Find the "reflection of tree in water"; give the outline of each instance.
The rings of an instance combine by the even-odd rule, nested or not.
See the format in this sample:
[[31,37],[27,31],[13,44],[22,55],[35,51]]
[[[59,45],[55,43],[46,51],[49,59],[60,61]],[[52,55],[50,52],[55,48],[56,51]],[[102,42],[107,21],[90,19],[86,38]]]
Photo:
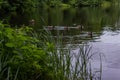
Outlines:
[[[46,26],[44,25],[61,26],[69,26],[67,27],[71,26],[73,27],[73,24],[76,24],[76,26],[81,25],[85,26],[84,27],[84,29],[82,31],[77,29],[72,29],[60,32],[64,35],[79,36],[83,35],[82,36],[82,37],[78,38],[78,37],[74,39],[81,39],[84,36],[90,34],[88,35],[92,38],[94,35],[94,33],[100,33],[101,30],[102,32],[103,27],[107,26],[106,25],[111,27],[115,27],[116,24],[117,26],[119,22],[118,21],[119,12],[118,7],[112,7],[105,9],[95,7],[97,8],[90,7],[92,8],[85,7],[87,8],[71,8],[64,10],[65,9],[55,8],[43,9],[37,8],[37,10],[35,10],[35,12],[23,14],[13,14],[8,18],[9,20],[7,21],[11,24],[16,25],[23,25],[21,24],[29,25],[29,21],[32,19],[36,20],[35,21],[35,29],[41,29],[42,24],[43,25]],[[56,34],[55,32],[57,31],[54,31],[54,34]],[[67,29],[69,28],[65,28]]]
[[95,38],[96,37],[97,37],[101,34],[99,33],[98,33],[90,31],[84,31],[84,29],[81,29],[82,26],[83,28],[82,24],[80,28],[80,26],[80,25],[77,26],[73,26],[75,27],[69,26],[44,26],[47,28],[44,28],[48,30],[52,33],[52,37],[56,39],[54,40],[56,40],[60,37],[62,40],[64,44],[78,44],[83,42],[92,40],[92,42]]

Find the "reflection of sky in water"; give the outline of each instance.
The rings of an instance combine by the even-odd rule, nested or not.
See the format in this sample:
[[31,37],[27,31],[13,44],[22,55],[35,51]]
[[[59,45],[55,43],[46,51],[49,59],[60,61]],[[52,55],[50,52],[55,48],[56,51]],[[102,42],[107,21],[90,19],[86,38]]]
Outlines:
[[[99,37],[100,38],[95,40],[100,42],[94,42],[92,43],[93,47],[93,52],[97,53],[96,52],[100,53],[99,52],[104,54],[105,56],[105,60],[103,59],[102,61],[103,65],[102,67],[103,71],[102,80],[120,80],[120,75],[119,77],[120,71],[120,43],[119,45],[120,41],[120,32],[119,30],[113,31],[110,29],[105,29],[104,31],[103,29],[102,35]],[[96,68],[98,64],[97,64],[99,61],[99,55],[95,55],[94,58],[94,62],[93,64]]]
[[104,43],[120,43],[120,31],[114,31],[116,32],[110,31],[103,31],[103,33],[100,37],[100,38],[96,40]]

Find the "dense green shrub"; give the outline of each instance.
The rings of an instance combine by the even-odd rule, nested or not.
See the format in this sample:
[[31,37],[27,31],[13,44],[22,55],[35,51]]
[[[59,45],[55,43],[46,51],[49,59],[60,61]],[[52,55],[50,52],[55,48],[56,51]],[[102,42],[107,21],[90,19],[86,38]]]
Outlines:
[[[9,79],[12,80],[13,80],[14,76],[15,76],[17,71],[18,71],[17,78],[17,80],[36,80],[40,79],[44,80],[48,75],[49,73],[47,65],[48,64],[46,60],[47,55],[45,50],[40,46],[41,41],[35,37],[32,36],[32,29],[27,27],[23,27],[18,29],[14,29],[9,27],[4,27],[10,25],[7,25],[0,23],[0,56],[3,61],[3,64],[6,63],[5,66],[4,65],[0,65],[0,67],[3,66],[3,68],[0,73],[0,78],[2,78],[2,80],[5,80],[9,75]],[[6,74],[6,72],[10,72],[10,75]],[[50,48],[48,47],[50,46],[46,46],[46,49]],[[47,45],[49,43],[43,43]],[[5,76],[3,77],[2,74],[7,76]],[[6,68],[4,71],[4,66]]]
[[[99,72],[93,72],[91,67],[91,59],[93,54],[90,52],[91,48],[90,46],[85,44],[79,46],[78,45],[79,49],[78,53],[74,53],[73,50],[72,46],[67,47],[69,48],[64,49],[62,45],[62,38],[58,37],[57,42],[57,44],[54,42],[53,38],[50,37],[52,36],[47,33],[47,31],[42,30],[39,32],[35,33],[31,28],[24,26],[20,28],[10,28],[10,26],[6,24],[2,24],[2,22],[0,22],[0,80],[87,80],[91,79],[90,80],[96,79],[97,80],[101,80],[101,74],[101,70],[96,70]],[[98,75],[96,76],[97,73],[100,73],[100,75]]]
[[72,5],[70,6],[78,6],[76,7],[83,6],[100,6],[104,3],[107,2],[111,2],[111,4],[116,4],[117,2],[117,5],[119,0],[0,0],[0,10],[6,11],[7,12],[11,11],[22,12],[28,12],[32,10],[36,7],[41,7],[39,6],[48,7],[46,6],[55,7],[55,6],[62,7],[60,6],[65,7],[64,4],[68,5],[68,6]]
[[66,4],[73,6],[99,6],[103,3],[105,2],[103,1],[111,2],[113,5],[114,3],[112,2],[117,2],[116,3],[120,0],[39,0],[40,3],[45,3],[50,6],[60,6],[61,3]]
[[11,11],[24,12],[31,10],[34,6],[35,8],[35,1],[33,0],[1,0],[0,3],[0,9],[1,9],[7,12]]

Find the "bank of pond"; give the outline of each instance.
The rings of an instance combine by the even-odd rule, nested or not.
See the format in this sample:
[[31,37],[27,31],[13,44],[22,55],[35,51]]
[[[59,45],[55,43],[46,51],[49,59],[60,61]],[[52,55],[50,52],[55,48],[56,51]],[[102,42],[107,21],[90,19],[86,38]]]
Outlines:
[[[99,39],[99,36],[103,34],[102,30],[104,26],[106,31],[114,31],[118,28],[119,22],[119,7],[114,6],[119,4],[119,0],[15,0],[17,1],[9,0],[0,0],[0,19],[3,19],[0,22],[0,80],[101,80],[102,70],[102,65],[100,61],[99,67],[97,70],[93,69],[91,62],[92,62],[92,56],[94,55],[91,50],[92,50],[92,46],[89,45],[88,42],[93,42],[97,39]],[[100,60],[101,61],[101,56],[99,56]],[[77,48],[77,53],[76,51]]]
[[50,35],[49,31],[43,30],[36,32],[31,28],[26,26],[22,26],[21,28],[11,28],[11,26],[7,24],[3,24],[1,20],[0,25],[0,80],[6,80],[4,79],[11,80],[88,80],[88,79],[92,80],[96,79],[97,80],[101,80],[101,69],[96,70],[98,71],[96,74],[96,71],[92,71],[92,64],[91,66],[92,55],[93,55],[90,50],[91,50],[91,46],[85,43],[86,44],[81,44],[77,47],[79,47],[79,51],[78,53],[74,53],[74,48],[72,48],[72,46],[65,48],[62,45],[62,38],[59,38],[59,42],[58,39],[56,44],[56,40]]
[[5,1],[1,0],[0,3],[0,11],[7,12],[12,12],[10,11],[14,12],[12,11],[21,12],[25,12],[33,10],[31,9],[33,8],[40,7],[44,8],[55,7],[60,7],[64,9],[72,7],[99,7],[97,6],[104,7],[108,7],[112,5],[119,5],[119,0],[16,0],[18,1],[4,0]]

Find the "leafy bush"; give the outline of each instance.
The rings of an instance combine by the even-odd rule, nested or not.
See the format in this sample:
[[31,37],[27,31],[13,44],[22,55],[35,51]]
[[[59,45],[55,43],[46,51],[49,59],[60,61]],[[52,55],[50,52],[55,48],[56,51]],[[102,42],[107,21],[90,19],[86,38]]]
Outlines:
[[[64,49],[62,46],[62,42],[60,37],[60,40],[59,38],[56,47],[55,44],[56,44],[51,36],[46,32],[48,31],[41,31],[38,33],[34,32],[31,28],[24,26],[18,29],[10,28],[10,26],[6,24],[2,24],[2,22],[0,22],[0,79],[3,80],[87,80],[91,79],[90,80],[96,79],[97,80],[101,80],[101,78],[98,78],[99,74],[96,78],[96,73],[95,75],[93,71],[92,73],[91,62],[92,53],[91,55],[90,53],[91,47],[90,47],[87,45],[80,45],[79,47],[79,51],[77,54],[73,52],[72,46],[68,47],[68,49]],[[100,74],[102,73],[100,72],[99,72]]]
[[8,12],[11,11],[22,12],[26,12],[30,10],[32,10],[33,7],[35,7],[35,1],[31,0],[1,0],[0,3],[0,11],[1,9]]
[[[16,73],[18,70],[19,68],[19,71],[17,75],[20,75],[16,77],[18,78],[16,79],[21,80],[34,80],[32,79],[36,80],[40,79],[44,80],[44,76],[46,77],[49,72],[47,68],[47,64],[45,59],[46,59],[47,56],[44,49],[43,49],[38,45],[41,41],[38,39],[32,36],[32,29],[27,27],[23,27],[18,29],[14,29],[9,27],[5,27],[5,24],[0,23],[0,55],[2,55],[1,57],[4,61],[3,63],[3,64],[5,63],[5,68],[8,68],[4,70],[4,67],[3,70],[5,71],[0,73],[6,73],[7,69],[11,68],[10,69],[11,73],[9,77],[10,77],[10,79],[14,76],[12,75],[16,75]],[[2,80],[6,79],[7,73],[5,77],[3,77],[1,75],[0,79],[2,77]],[[4,59],[4,58],[8,58],[7,59],[4,60]],[[4,66],[4,65],[0,65],[3,66]]]

